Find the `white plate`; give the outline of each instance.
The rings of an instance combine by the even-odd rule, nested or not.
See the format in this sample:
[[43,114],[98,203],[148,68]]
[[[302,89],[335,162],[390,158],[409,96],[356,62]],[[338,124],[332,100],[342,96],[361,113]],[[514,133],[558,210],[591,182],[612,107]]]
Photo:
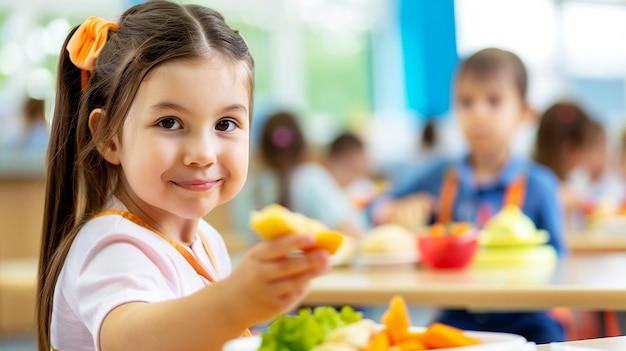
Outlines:
[[411,252],[395,253],[382,253],[378,254],[368,253],[366,254],[362,253],[356,258],[355,263],[361,265],[387,265],[406,264],[410,264],[415,263],[419,261],[419,254],[416,250]]
[[[498,333],[484,332],[466,331],[467,335],[481,340],[483,344],[463,347],[441,349],[437,351],[519,351],[526,342],[524,337],[517,335],[505,333]],[[222,351],[257,351],[261,343],[261,336],[253,336],[245,338],[239,338],[226,343]],[[423,331],[425,328],[412,327],[411,331]]]

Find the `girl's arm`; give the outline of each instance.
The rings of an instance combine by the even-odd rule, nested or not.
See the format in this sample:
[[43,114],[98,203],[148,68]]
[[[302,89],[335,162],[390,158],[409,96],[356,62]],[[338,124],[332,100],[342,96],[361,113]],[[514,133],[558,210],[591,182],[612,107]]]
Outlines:
[[[137,302],[124,304],[113,309],[105,318],[100,331],[100,345],[102,351],[133,350],[139,351],[178,350],[220,350],[225,342],[241,335],[245,329],[273,318],[291,308],[304,297],[310,280],[328,270],[328,252],[320,250],[310,250],[314,240],[307,236],[293,236],[289,235],[274,240],[262,242],[249,250],[233,272],[230,277],[210,285],[194,294],[181,298],[167,301],[152,303]],[[302,249],[304,254],[286,256],[297,249]]]

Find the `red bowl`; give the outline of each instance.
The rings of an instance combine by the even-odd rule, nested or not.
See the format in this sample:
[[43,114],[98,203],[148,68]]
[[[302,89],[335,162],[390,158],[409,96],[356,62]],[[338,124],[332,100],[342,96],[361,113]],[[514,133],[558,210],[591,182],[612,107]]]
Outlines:
[[422,235],[418,237],[418,248],[420,253],[421,259],[425,266],[435,269],[459,269],[464,268],[470,264],[478,248],[477,234],[474,232],[458,235],[444,235],[440,236]]

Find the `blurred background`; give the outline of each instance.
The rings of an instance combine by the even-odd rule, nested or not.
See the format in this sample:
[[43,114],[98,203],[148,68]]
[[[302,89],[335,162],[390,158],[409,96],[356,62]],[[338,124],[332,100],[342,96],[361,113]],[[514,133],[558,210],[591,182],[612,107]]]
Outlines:
[[[347,128],[357,130],[368,139],[374,162],[381,167],[388,167],[410,156],[415,150],[420,127],[430,118],[445,122],[454,114],[450,101],[450,83],[457,60],[481,48],[495,46],[514,51],[525,61],[530,73],[530,101],[536,109],[542,110],[557,99],[570,98],[579,102],[614,132],[625,112],[626,45],[621,45],[621,40],[626,34],[626,2],[615,0],[443,0],[434,2],[410,0],[246,0],[212,1],[200,1],[223,12],[230,25],[242,32],[250,46],[256,61],[255,122],[261,121],[264,114],[276,108],[287,108],[299,111],[312,144],[326,144],[338,131]],[[5,0],[0,5],[0,145],[6,145],[22,129],[22,102],[26,96],[46,100],[46,117],[52,109],[57,56],[66,33],[86,17],[95,14],[114,20],[133,0],[91,1]],[[455,150],[459,141],[451,131],[448,148]],[[388,132],[374,134],[382,128]]]
[[[280,109],[295,111],[300,117],[306,137],[313,147],[324,148],[340,131],[351,130],[364,139],[374,170],[384,177],[393,177],[396,167],[412,162],[418,152],[423,126],[432,120],[438,125],[438,141],[442,154],[455,155],[463,151],[462,137],[455,128],[452,83],[459,60],[480,49],[493,46],[513,51],[521,57],[529,71],[529,101],[539,113],[557,100],[574,100],[606,127],[609,149],[617,149],[626,114],[626,44],[626,0],[233,0],[223,1],[195,0],[221,12],[231,26],[242,33],[250,47],[256,63],[255,99],[252,142],[258,139],[258,128],[267,114]],[[0,5],[0,260],[37,257],[44,188],[46,131],[53,108],[57,59],[64,39],[70,29],[92,14],[114,20],[137,0],[1,0]],[[32,265],[18,266],[9,271],[0,269],[0,337],[32,333],[32,315],[19,308],[32,303],[32,285],[13,284],[24,275],[32,277]],[[41,131],[28,146],[23,142],[25,130],[32,127],[25,115],[36,110],[27,101],[43,103]],[[531,124],[520,133],[515,145],[518,151],[526,154],[531,150],[536,126]],[[8,343],[0,343],[0,350],[18,350],[33,348],[31,339],[14,343],[10,337]]]

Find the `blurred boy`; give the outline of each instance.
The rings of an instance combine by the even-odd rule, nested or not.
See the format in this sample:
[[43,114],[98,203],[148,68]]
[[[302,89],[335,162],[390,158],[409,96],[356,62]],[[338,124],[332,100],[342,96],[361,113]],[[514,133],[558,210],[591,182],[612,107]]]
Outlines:
[[[558,200],[558,181],[554,173],[544,167],[512,154],[512,142],[521,125],[534,117],[534,112],[526,102],[527,76],[524,64],[514,53],[492,48],[479,51],[464,61],[459,70],[456,89],[456,102],[458,122],[469,149],[467,155],[460,160],[440,163],[413,181],[391,191],[388,196],[376,201],[371,211],[374,222],[378,224],[397,221],[410,222],[413,218],[417,221],[426,214],[431,217],[431,222],[471,221],[480,227],[505,205],[516,205],[532,220],[539,229],[545,229],[550,235],[549,243],[559,254],[564,252],[562,208]],[[463,329],[515,333],[537,343],[546,343],[564,340],[563,327],[543,311],[524,312],[474,313],[463,310],[444,310],[440,317],[440,321]]]

